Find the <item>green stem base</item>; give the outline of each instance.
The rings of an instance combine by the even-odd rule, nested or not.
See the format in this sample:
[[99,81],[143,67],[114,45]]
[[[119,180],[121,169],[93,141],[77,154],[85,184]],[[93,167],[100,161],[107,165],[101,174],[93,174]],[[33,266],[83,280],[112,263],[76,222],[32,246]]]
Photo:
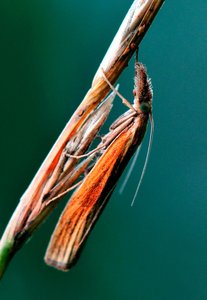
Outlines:
[[14,243],[14,241],[6,241],[2,246],[1,244],[0,251],[0,279],[2,278],[5,271],[10,260],[12,256],[12,251]]

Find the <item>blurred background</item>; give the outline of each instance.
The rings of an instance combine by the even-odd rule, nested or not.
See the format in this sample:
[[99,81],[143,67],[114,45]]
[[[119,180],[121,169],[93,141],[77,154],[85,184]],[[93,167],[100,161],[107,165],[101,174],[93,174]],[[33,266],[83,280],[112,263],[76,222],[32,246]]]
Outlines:
[[[148,141],[149,133],[146,137],[136,166],[123,194],[118,193],[124,176],[88,240],[87,244],[77,265],[69,273],[62,273],[44,265],[43,258],[48,242],[64,203],[50,217],[13,259],[0,285],[0,299],[5,300],[18,299],[25,300],[58,299],[95,300],[100,299],[135,300],[200,300],[207,299],[207,194],[206,186],[207,166],[206,156],[207,98],[206,80],[207,64],[206,56],[207,46],[206,12],[207,3],[201,0],[193,1],[174,0],[166,2],[140,46],[140,60],[146,65],[154,87],[154,106],[155,132],[153,146],[146,174],[134,207],[130,206],[139,178],[143,164]],[[9,1],[2,0],[0,4],[1,43],[0,50],[0,91],[1,107],[0,111],[1,143],[0,151],[1,169],[0,231],[2,233],[21,196],[61,131],[89,88],[94,74],[132,1],[104,0],[78,1],[52,0]],[[120,90],[123,95],[132,101],[134,68],[133,61],[120,77]],[[120,100],[116,99],[115,107],[109,119],[108,125],[125,110]]]

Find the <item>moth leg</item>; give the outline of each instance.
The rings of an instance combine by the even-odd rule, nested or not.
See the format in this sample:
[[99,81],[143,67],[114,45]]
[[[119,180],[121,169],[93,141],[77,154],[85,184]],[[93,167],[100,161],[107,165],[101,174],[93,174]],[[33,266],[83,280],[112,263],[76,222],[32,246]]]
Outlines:
[[110,82],[107,78],[105,73],[103,69],[104,68],[101,68],[102,74],[102,75],[104,79],[107,83],[111,89],[111,90],[115,92],[118,97],[122,100],[123,104],[127,106],[127,107],[136,112],[136,110],[130,102],[120,94]]
[[92,150],[85,154],[81,155],[74,155],[67,153],[65,153],[66,156],[71,158],[75,158],[78,159],[87,157],[99,151],[99,150],[103,150],[101,149],[105,148],[105,145],[101,145],[103,146],[98,146],[98,147]]
[[62,197],[68,193],[69,191],[73,190],[79,186],[83,181],[84,180],[81,180],[66,190],[60,193],[56,196],[53,196],[55,197],[49,199],[48,201],[47,199],[47,204],[45,205],[47,205],[56,200]]

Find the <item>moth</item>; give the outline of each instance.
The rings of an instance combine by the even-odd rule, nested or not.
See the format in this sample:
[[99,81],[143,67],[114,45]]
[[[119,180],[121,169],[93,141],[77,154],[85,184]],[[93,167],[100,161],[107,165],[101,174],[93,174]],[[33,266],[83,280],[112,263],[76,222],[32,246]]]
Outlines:
[[[111,125],[109,133],[104,136],[97,150],[101,154],[94,166],[74,193],[65,208],[60,218],[52,235],[45,257],[45,262],[50,265],[58,269],[66,271],[72,267],[76,262],[86,241],[88,236],[95,224],[108,201],[119,179],[130,159],[143,141],[149,118],[153,127],[152,110],[152,91],[151,82],[147,74],[145,67],[140,63],[136,57],[135,67],[134,94],[134,104],[132,105],[120,94],[116,92],[130,109],[122,115]],[[114,87],[110,84],[103,71],[103,77],[114,91]]]

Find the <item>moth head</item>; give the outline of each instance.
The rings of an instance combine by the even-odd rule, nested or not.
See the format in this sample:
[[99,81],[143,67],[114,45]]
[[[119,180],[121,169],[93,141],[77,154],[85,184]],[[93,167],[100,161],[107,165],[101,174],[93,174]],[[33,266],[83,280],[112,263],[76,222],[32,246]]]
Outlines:
[[152,94],[153,96],[151,81],[147,75],[147,71],[143,64],[136,62],[135,65],[135,87],[134,92],[133,92],[135,97],[134,104],[136,110],[140,113],[151,113],[152,109]]

